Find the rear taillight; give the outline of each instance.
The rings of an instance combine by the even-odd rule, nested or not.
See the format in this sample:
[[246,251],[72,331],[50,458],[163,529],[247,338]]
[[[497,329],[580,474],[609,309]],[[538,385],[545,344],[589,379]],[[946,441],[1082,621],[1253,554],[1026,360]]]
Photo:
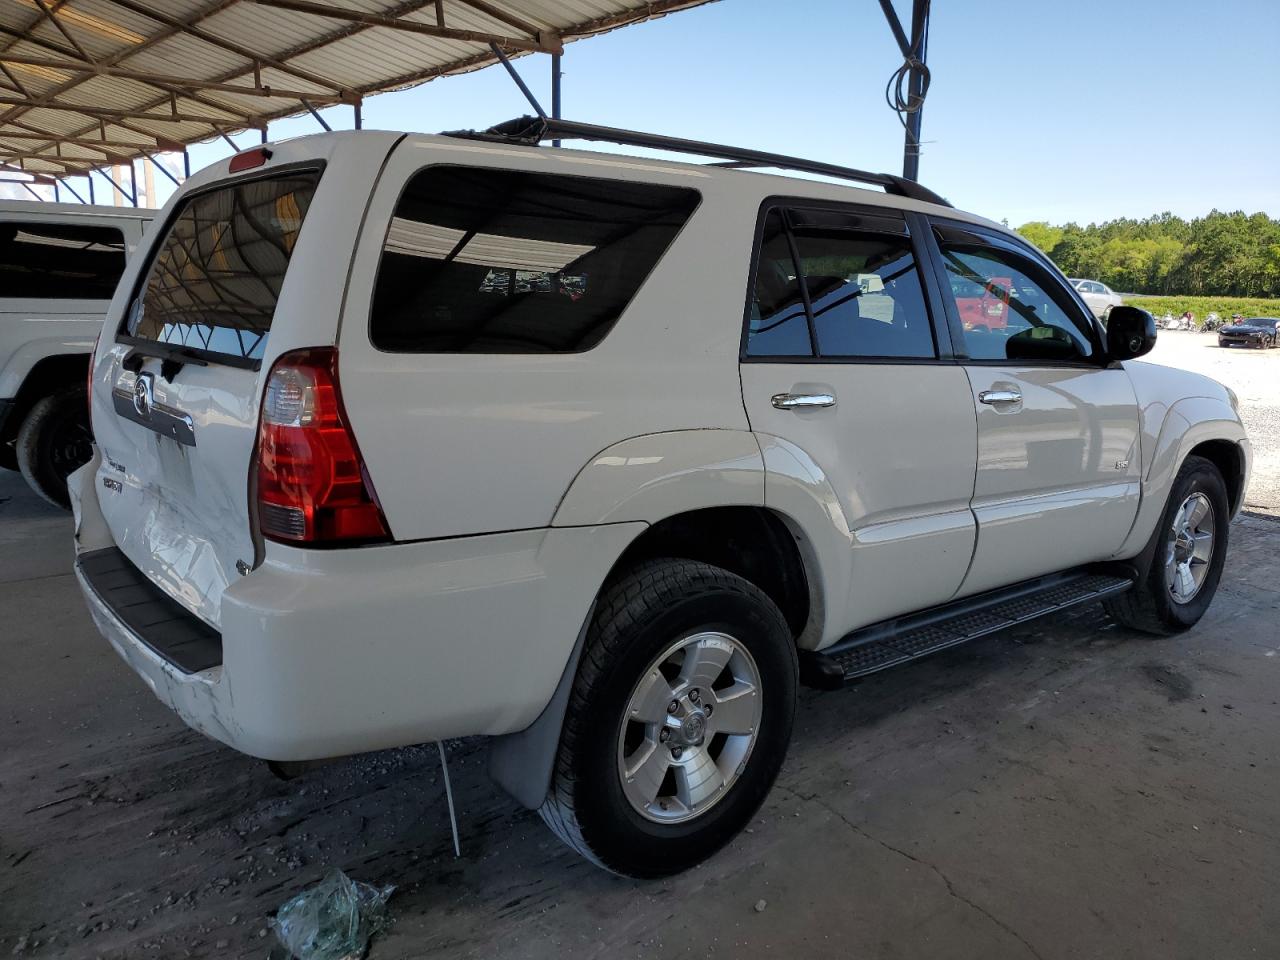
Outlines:
[[315,546],[389,541],[390,535],[343,408],[337,375],[337,352],[330,347],[288,352],[275,361],[268,378],[261,410],[257,457],[257,495],[260,531],[270,540]]

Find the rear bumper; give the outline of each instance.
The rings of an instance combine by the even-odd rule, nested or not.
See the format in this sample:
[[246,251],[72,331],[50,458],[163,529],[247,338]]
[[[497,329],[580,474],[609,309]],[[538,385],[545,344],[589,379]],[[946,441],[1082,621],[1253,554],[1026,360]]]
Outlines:
[[307,551],[270,545],[266,562],[224,592],[221,602],[222,663],[187,674],[151,647],[86,579],[80,557],[113,544],[96,502],[97,455],[70,483],[76,520],[77,576],[97,628],[159,698],[193,728],[241,752],[270,760],[303,760],[333,757],[457,736],[509,734],[530,725],[551,698],[599,584],[618,555],[644,527],[643,523],[540,530],[347,550]]

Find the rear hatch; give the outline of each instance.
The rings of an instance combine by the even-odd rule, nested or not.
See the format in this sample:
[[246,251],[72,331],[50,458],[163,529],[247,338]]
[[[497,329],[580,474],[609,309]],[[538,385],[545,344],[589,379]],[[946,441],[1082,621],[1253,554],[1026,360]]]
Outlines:
[[[221,592],[256,562],[250,491],[264,369],[269,366],[285,300],[296,300],[303,314],[315,305],[307,295],[290,293],[305,286],[315,270],[331,272],[322,237],[308,240],[303,226],[312,220],[323,170],[319,161],[270,170],[265,150],[262,170],[237,179],[194,188],[173,204],[147,259],[137,270],[117,328],[110,323],[94,362],[92,419],[102,456],[98,493],[104,517],[120,550],[157,586],[206,622],[218,627]],[[333,295],[330,278],[317,285],[331,291],[330,317],[321,309],[310,329],[286,336],[333,343],[341,284]]]

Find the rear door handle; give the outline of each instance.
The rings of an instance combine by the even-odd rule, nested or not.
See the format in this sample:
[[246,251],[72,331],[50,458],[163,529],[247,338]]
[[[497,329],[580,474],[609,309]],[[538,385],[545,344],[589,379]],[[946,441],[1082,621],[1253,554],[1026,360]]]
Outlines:
[[1021,393],[1015,390],[989,390],[980,392],[978,398],[980,402],[984,404],[1013,403],[1021,402],[1023,398]]
[[826,408],[834,406],[836,402],[835,396],[829,393],[803,394],[780,393],[772,396],[771,402],[774,407],[780,410],[790,410],[800,408]]

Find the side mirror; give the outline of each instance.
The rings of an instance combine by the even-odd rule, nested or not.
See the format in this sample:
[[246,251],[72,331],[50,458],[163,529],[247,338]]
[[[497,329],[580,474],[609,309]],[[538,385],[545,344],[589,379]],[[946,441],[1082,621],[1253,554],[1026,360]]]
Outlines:
[[1110,359],[1120,361],[1131,359],[1144,355],[1152,350],[1156,341],[1157,332],[1154,317],[1149,313],[1136,307],[1121,305],[1112,308],[1106,324],[1107,348]]

